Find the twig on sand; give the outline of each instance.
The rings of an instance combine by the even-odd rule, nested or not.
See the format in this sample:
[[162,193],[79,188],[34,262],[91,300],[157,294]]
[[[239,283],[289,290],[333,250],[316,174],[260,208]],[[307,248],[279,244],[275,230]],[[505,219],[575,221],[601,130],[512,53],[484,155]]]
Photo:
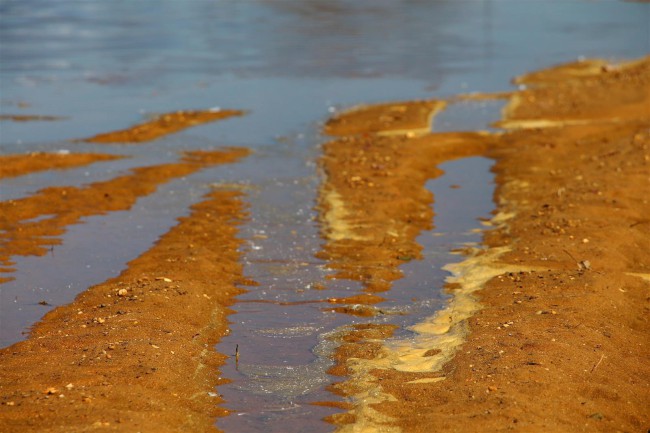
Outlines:
[[569,256],[577,263],[579,262],[568,250],[564,249],[563,248],[563,252],[564,252]]
[[602,361],[603,360],[605,355],[603,354],[602,354],[600,359],[599,360],[592,368],[590,372],[593,373],[598,366]]

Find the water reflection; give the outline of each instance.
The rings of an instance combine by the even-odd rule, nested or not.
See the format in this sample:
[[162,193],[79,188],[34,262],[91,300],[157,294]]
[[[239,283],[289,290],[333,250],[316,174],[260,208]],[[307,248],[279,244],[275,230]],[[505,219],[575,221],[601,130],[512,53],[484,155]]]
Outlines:
[[512,68],[502,76],[510,76],[515,64],[531,69],[547,64],[547,58],[562,62],[583,55],[630,57],[641,55],[649,49],[647,34],[649,23],[648,8],[634,2],[623,6],[614,2],[573,1],[560,3],[511,0],[458,1],[386,0],[360,2],[347,0],[328,1],[254,0],[240,2],[201,0],[189,2],[143,0],[126,2],[21,0],[0,2],[3,71],[36,74],[46,72],[81,71],[96,82],[113,84],[175,73],[280,75],[322,77],[400,76],[426,80],[433,85],[440,85],[446,74],[467,71],[489,75],[505,66]]

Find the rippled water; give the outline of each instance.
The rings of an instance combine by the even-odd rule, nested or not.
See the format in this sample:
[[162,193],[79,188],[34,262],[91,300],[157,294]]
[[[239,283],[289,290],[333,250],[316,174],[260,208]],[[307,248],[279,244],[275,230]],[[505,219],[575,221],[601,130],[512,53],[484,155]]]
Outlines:
[[[88,218],[82,224],[70,227],[61,244],[49,256],[16,258],[15,280],[0,286],[0,346],[11,344],[50,307],[37,304],[42,299],[54,305],[70,302],[82,289],[118,274],[127,262],[142,253],[217,182],[245,184],[252,217],[240,234],[249,241],[245,249],[246,274],[261,284],[240,297],[232,320],[232,333],[217,348],[231,354],[238,343],[241,353],[240,364],[228,363],[222,373],[234,382],[219,389],[234,413],[217,424],[228,431],[329,431],[332,427],[318,420],[333,411],[309,403],[335,399],[324,388],[334,379],[327,375],[328,334],[357,320],[351,317],[323,311],[320,299],[345,295],[355,288],[355,282],[333,281],[325,296],[310,286],[328,274],[323,262],[313,257],[322,245],[313,208],[320,179],[315,165],[324,138],[318,133],[321,122],[341,108],[360,103],[453,96],[458,93],[508,90],[513,75],[581,57],[630,58],[650,53],[650,5],[632,2],[573,0],[558,2],[515,0],[454,1],[402,0],[279,0],[205,1],[0,0],[0,111],[4,114],[64,115],[59,122],[0,123],[0,151],[5,154],[42,150],[100,151],[133,157],[71,170],[40,173],[1,181],[0,200],[23,197],[49,185],[80,185],[117,176],[130,168],[175,160],[178,151],[231,145],[251,147],[256,154],[236,164],[212,168],[170,183],[151,196],[140,199],[130,211]],[[404,264],[405,278],[397,282],[379,307],[387,311],[403,308],[412,297],[406,315],[384,315],[375,319],[407,326],[443,303],[441,266],[452,259],[447,252],[460,243],[480,241],[480,235],[466,232],[491,211],[490,160],[474,158],[446,164],[446,174],[429,184],[435,196],[436,230],[420,237],[426,259]],[[127,126],[155,112],[216,107],[250,110],[246,116],[198,127],[140,146],[97,146],[70,141]],[[453,104],[435,120],[435,131],[486,129],[498,117],[499,101]]]

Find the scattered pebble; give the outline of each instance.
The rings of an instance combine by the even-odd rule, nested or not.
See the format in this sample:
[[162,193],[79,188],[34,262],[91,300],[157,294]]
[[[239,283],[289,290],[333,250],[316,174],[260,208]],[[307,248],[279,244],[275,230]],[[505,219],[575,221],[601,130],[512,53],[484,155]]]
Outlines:
[[128,294],[128,290],[124,288],[120,289],[117,291],[118,296],[123,297],[127,295]]

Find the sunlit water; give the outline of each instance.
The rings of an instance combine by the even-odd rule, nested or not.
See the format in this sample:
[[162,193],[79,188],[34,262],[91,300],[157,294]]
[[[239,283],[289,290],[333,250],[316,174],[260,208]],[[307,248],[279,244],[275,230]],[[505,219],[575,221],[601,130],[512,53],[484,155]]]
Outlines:
[[[15,280],[0,286],[0,346],[11,344],[50,307],[37,304],[41,299],[55,306],[70,302],[81,290],[119,274],[127,262],[142,253],[215,184],[238,184],[245,189],[251,217],[241,230],[246,274],[261,284],[241,296],[230,319],[232,332],[216,349],[230,355],[239,344],[240,363],[228,362],[222,373],[233,382],[218,389],[234,414],[217,422],[226,431],[329,431],[332,427],[318,420],[333,410],[311,405],[313,401],[337,399],[324,389],[335,379],[327,375],[330,332],[361,319],[326,311],[323,298],[353,295],[358,287],[350,281],[329,281],[325,292],[312,288],[328,274],[325,263],[313,257],[322,245],[314,207],[319,178],[316,163],[324,137],[319,134],[320,125],[329,115],[347,106],[378,101],[447,97],[460,93],[509,90],[513,75],[582,57],[601,57],[616,60],[641,56],[650,52],[650,4],[613,1],[427,1],[277,0],[211,1],[141,0],[128,2],[23,0],[0,0],[0,111],[4,114],[58,115],[66,118],[56,122],[0,123],[1,153],[66,150],[127,155],[133,157],[65,171],[39,173],[1,181],[0,200],[19,198],[51,185],[80,185],[113,178],[134,167],[175,161],[179,151],[240,145],[254,149],[255,154],[239,163],[211,168],[161,186],[156,193],[140,199],[131,210],[87,218],[83,224],[69,227],[62,244],[44,257],[16,257]],[[405,279],[396,282],[379,308],[409,313],[404,315],[381,315],[371,320],[408,326],[443,304],[441,265],[453,260],[448,251],[465,242],[480,242],[480,235],[469,232],[491,209],[492,186],[488,159],[472,158],[444,165],[445,175],[429,183],[435,197],[435,229],[420,236],[425,258],[404,264]],[[248,115],[197,127],[142,146],[103,146],[75,143],[70,140],[126,127],[153,113],[215,107],[250,110]],[[501,101],[453,104],[436,119],[434,131],[487,129],[498,118]]]

